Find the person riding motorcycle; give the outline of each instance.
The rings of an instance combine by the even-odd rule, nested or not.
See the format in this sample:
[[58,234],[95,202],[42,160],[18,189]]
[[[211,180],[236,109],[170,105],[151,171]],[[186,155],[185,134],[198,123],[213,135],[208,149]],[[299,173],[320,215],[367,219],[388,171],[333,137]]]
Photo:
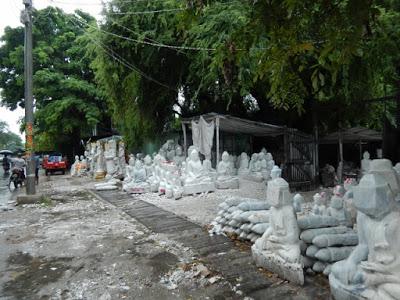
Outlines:
[[12,170],[13,173],[18,173],[21,179],[24,180],[25,178],[25,173],[24,169],[26,165],[25,160],[20,156],[22,155],[18,155],[18,157],[13,159],[12,160],[13,169]]

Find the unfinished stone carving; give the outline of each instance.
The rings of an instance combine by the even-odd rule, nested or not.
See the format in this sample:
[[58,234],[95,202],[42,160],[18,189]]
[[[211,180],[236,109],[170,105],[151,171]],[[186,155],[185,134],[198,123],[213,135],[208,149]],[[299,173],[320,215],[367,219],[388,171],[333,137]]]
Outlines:
[[356,299],[400,299],[400,216],[400,209],[394,198],[394,194],[388,183],[381,174],[367,174],[361,180],[359,186],[354,188],[354,204],[358,211],[357,223],[359,243],[346,260],[335,263],[332,267],[329,279],[332,293],[335,299],[339,300]]
[[231,162],[229,160],[229,156],[228,152],[224,151],[222,155],[222,160],[218,163],[217,172],[216,187],[219,189],[235,189],[239,188],[239,181],[237,177],[236,176],[232,176],[233,171],[231,170],[232,166]]
[[[252,248],[252,253],[257,265],[263,267],[276,273],[281,277],[301,285],[304,283],[304,278],[301,260],[300,250],[299,229],[297,224],[296,215],[293,208],[288,183],[283,179],[278,177],[269,182],[267,192],[267,201],[271,204],[269,226],[261,238],[256,241]],[[273,172],[277,173],[276,168]]]
[[361,171],[362,175],[364,175],[369,172],[370,166],[371,161],[369,152],[367,151],[366,150],[363,154],[363,159],[361,161]]

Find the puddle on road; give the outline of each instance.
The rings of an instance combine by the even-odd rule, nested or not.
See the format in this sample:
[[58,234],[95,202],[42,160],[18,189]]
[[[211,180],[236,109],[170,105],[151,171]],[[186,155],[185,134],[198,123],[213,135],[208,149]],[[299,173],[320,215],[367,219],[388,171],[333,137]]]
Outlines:
[[17,299],[29,299],[42,287],[50,283],[55,282],[61,278],[66,270],[68,270],[70,267],[64,263],[72,260],[72,258],[61,258],[47,259],[43,257],[33,257],[29,254],[18,252],[17,253],[9,256],[7,261],[12,279],[5,283],[3,288],[4,296],[14,297]]
[[157,278],[166,273],[171,269],[175,267],[179,261],[178,257],[175,255],[168,252],[161,252],[151,257],[149,262],[147,263],[152,267],[153,277]]

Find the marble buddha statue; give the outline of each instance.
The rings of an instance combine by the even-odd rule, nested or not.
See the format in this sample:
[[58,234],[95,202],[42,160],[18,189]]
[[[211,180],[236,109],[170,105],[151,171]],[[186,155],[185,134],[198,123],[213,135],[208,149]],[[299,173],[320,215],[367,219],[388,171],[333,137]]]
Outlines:
[[222,160],[218,163],[217,170],[217,176],[215,184],[218,189],[235,189],[239,188],[239,181],[237,177],[230,174],[234,173],[231,171],[232,165],[230,161],[229,160],[229,153],[225,150],[222,155]]
[[239,167],[238,171],[238,175],[248,175],[250,171],[249,168],[249,158],[247,154],[248,153],[242,152],[240,156]]
[[87,170],[87,160],[84,155],[81,155],[79,159],[80,159],[79,169],[78,171],[78,175],[81,176],[85,174]]
[[117,171],[117,167],[115,163],[115,159],[117,152],[117,145],[115,140],[111,138],[105,145],[104,158],[105,156],[106,171],[107,175],[112,176],[114,176]]
[[94,173],[95,179],[103,179],[105,176],[106,175],[105,164],[104,149],[102,144],[98,141],[96,144],[96,153],[94,157],[95,159],[95,171]]
[[124,182],[123,185],[123,190],[127,191],[129,193],[145,193],[150,191],[150,184],[147,182],[146,171],[141,160],[136,160],[134,165],[133,170],[131,169],[132,174],[131,178],[129,182]]
[[134,168],[136,160],[134,156],[130,156],[128,164],[125,169],[125,174],[123,182],[125,182],[126,183],[131,181],[133,177]]
[[320,193],[315,193],[313,197],[313,208],[312,213],[315,215],[327,215],[327,209],[325,203],[324,205],[324,200]]
[[173,198],[173,189],[172,176],[171,172],[167,171],[165,175],[165,196],[168,198]]
[[341,225],[350,225],[351,221],[351,217],[350,212],[347,211],[344,206],[343,201],[343,197],[340,196],[336,194],[334,194],[331,198],[330,204],[326,211],[326,214],[333,217],[337,219]]
[[180,168],[185,160],[185,158],[183,152],[182,147],[178,145],[175,150],[175,156],[173,157],[173,161],[178,168]]
[[123,141],[119,141],[118,144],[118,169],[119,175],[121,175],[125,174],[126,163],[125,152],[125,144]]
[[363,159],[361,161],[361,171],[362,175],[364,175],[369,172],[370,166],[371,161],[369,152],[367,151],[366,150],[363,154]]
[[152,159],[149,154],[144,157],[144,167],[146,171],[146,176],[148,179],[152,177],[154,174],[154,168]]
[[71,165],[70,174],[72,176],[78,176],[78,167],[80,162],[79,157],[78,155],[75,155],[75,159],[73,164]]
[[252,252],[256,262],[257,266],[264,267],[271,271],[278,273],[279,276],[302,285],[304,281],[300,250],[299,230],[295,212],[292,204],[292,200],[289,189],[289,184],[280,177],[276,177],[268,183],[267,196],[267,202],[271,205],[270,212],[269,226],[262,236],[255,243],[252,247]]
[[208,173],[204,169],[199,157],[198,151],[195,149],[193,149],[190,154],[189,158],[186,164],[185,172],[183,177],[184,183],[184,194],[194,194],[207,192],[215,190],[215,185]]
[[339,300],[344,299],[388,299],[392,300],[400,298],[400,208],[394,198],[394,194],[388,183],[381,174],[368,174],[363,176],[358,186],[354,187],[354,205],[358,211],[357,218],[357,226],[359,243],[347,259],[336,263],[332,267],[329,279],[332,293],[335,299]]
[[183,189],[182,184],[179,173],[177,172],[173,173],[172,172],[172,177],[173,195],[174,199],[177,200],[183,197]]

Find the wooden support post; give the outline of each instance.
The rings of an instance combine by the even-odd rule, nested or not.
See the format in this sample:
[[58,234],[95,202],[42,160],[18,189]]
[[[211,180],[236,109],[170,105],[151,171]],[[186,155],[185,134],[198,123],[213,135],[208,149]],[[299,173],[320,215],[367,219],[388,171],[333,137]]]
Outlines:
[[186,127],[185,123],[182,123],[182,127],[184,140],[184,153],[186,159],[187,156],[187,142]]
[[219,117],[217,117],[216,120],[216,153],[217,151],[216,156],[216,164],[217,166],[220,160],[219,138]]
[[[339,139],[339,158],[341,165],[340,173],[338,175],[339,183],[342,183],[343,173],[343,142],[342,133],[340,130]],[[339,168],[339,165],[338,166]]]

